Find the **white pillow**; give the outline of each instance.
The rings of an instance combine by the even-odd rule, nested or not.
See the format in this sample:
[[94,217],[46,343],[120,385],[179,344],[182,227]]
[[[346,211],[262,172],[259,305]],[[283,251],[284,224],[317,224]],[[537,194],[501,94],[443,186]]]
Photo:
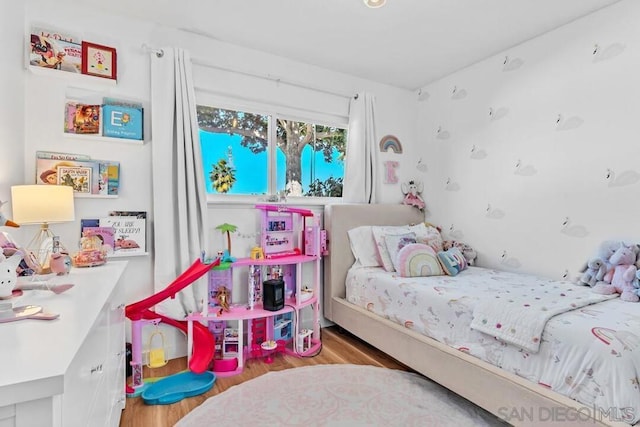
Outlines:
[[443,250],[443,244],[444,240],[441,234],[438,229],[432,226],[425,226],[425,234],[416,237],[417,242],[425,244],[433,248],[436,253]]
[[356,265],[364,267],[375,267],[381,265],[378,259],[375,242],[373,236],[371,226],[361,226],[348,230],[348,235],[352,252],[356,260]]
[[380,263],[385,270],[386,271],[391,272],[395,271],[392,259],[386,246],[385,235],[397,235],[412,232],[416,233],[416,240],[420,241],[427,238],[427,228],[424,223],[420,223],[412,226],[408,225],[398,226],[374,226],[371,228],[377,251]]
[[415,244],[416,242],[416,234],[412,232],[408,233],[395,235],[385,235],[385,240],[387,249],[389,253],[395,271],[398,271],[398,266],[396,261],[398,252],[405,246],[412,243]]

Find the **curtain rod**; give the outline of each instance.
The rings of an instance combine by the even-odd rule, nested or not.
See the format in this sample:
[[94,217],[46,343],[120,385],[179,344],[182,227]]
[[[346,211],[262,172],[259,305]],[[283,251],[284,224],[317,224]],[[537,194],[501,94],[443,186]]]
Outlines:
[[[223,71],[241,74],[247,76],[275,82],[279,84],[285,84],[291,86],[307,89],[335,96],[358,99],[358,94],[353,95],[332,91],[326,89],[314,87],[301,83],[282,79],[274,76],[261,74],[235,69],[219,66],[196,58],[192,58],[191,62],[196,65],[217,69]],[[164,55],[164,50],[153,48],[143,43],[142,48],[144,52],[155,54],[158,58],[162,58]]]
[[198,65],[216,69],[223,71],[230,72],[247,76],[275,82],[279,84],[285,84],[289,86],[297,87],[331,95],[341,97],[358,99],[358,94],[352,95],[338,92],[316,87],[310,86],[306,84],[292,81],[284,79],[267,74],[266,75],[235,69],[225,67],[213,64],[197,58],[192,58],[192,64]]
[[161,49],[156,49],[149,46],[145,44],[142,45],[142,50],[147,53],[151,53],[155,54],[158,58],[162,58],[164,55],[164,51]]

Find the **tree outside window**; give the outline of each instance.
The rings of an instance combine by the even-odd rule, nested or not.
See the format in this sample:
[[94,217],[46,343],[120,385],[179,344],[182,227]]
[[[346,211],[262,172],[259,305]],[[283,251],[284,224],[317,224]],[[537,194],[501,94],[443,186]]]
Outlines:
[[[205,173],[208,193],[247,195],[273,194],[283,191],[292,196],[325,197],[341,197],[347,134],[345,128],[239,111],[199,105],[197,109]],[[268,154],[271,124],[276,121],[275,140],[276,154],[271,165]],[[269,173],[275,170],[276,182],[269,184]]]

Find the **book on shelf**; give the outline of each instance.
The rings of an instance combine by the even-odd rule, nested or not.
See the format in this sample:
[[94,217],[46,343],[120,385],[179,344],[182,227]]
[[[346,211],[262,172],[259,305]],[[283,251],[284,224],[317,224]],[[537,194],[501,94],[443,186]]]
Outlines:
[[69,33],[41,27],[32,27],[30,32],[29,61],[30,65],[40,67],[76,73],[81,73],[81,65],[82,53],[81,38],[76,35]]
[[[70,185],[79,184],[74,178],[80,178],[76,175],[80,170],[86,175],[89,170],[88,179],[84,180],[89,183],[83,186],[83,190],[77,192],[96,195],[117,195],[119,187],[120,162],[114,161],[91,159],[87,156],[63,153],[46,152],[38,151],[36,154],[36,184]],[[74,174],[73,169],[68,168],[81,168]],[[85,186],[90,191],[84,191]],[[61,172],[60,168],[67,168]]]
[[99,227],[99,218],[83,218],[80,220],[81,230],[81,237],[86,227],[87,228],[96,227]]
[[137,140],[143,140],[143,109],[142,104],[120,100],[112,98],[103,98],[103,127],[102,134],[107,137],[122,138]]
[[[114,236],[114,228],[110,227],[102,227],[98,226],[90,226],[82,228],[82,237],[86,237],[97,236],[101,240],[103,249],[106,250],[107,254],[110,254],[114,252],[115,239]],[[98,224],[99,224],[99,220],[95,220]]]
[[107,193],[110,195],[118,195],[119,185],[119,177],[120,171],[119,162],[113,162],[107,163],[107,183],[108,189]]
[[63,185],[72,187],[74,192],[79,193],[91,194],[92,182],[92,167],[72,166],[60,166],[57,170],[57,185]]
[[146,253],[146,219],[132,216],[107,216],[99,219],[99,227],[111,227],[114,231],[114,253],[119,255],[134,253]]
[[107,214],[110,216],[116,216],[133,217],[141,219],[146,219],[147,217],[147,212],[145,211],[111,211]]
[[101,116],[102,106],[98,104],[89,104],[77,103],[72,101],[68,101],[65,106],[65,133],[86,134],[100,134],[101,126]]
[[41,151],[37,151],[37,158],[45,159],[74,161],[77,160],[90,160],[90,156],[81,154],[63,153],[59,152]]

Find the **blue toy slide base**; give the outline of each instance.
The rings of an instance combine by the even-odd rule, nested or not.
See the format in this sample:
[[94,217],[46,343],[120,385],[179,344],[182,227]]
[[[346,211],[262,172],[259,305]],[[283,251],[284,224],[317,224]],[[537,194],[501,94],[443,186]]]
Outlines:
[[216,378],[214,373],[208,371],[201,374],[196,374],[190,371],[186,371],[166,377],[150,385],[142,392],[141,397],[146,404],[153,405],[162,405],[175,403],[185,398],[199,395],[208,391],[212,388]]

